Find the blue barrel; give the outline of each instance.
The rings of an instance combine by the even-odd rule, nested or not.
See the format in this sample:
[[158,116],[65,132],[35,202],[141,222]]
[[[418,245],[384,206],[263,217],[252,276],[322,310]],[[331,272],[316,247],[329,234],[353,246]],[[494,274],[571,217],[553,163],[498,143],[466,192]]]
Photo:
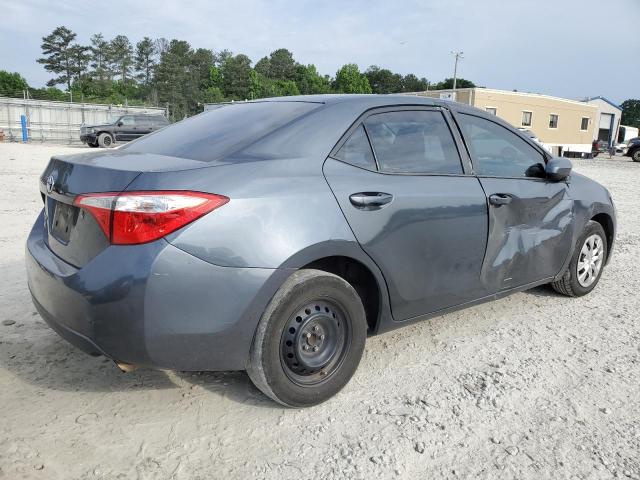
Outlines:
[[21,119],[22,139],[23,143],[27,143],[28,139],[27,120],[25,115],[21,115]]

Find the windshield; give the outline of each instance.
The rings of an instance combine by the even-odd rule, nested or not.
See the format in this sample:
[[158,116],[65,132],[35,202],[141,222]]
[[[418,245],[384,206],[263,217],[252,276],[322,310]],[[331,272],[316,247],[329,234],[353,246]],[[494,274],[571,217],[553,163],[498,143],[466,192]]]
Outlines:
[[245,102],[225,105],[219,108],[205,112],[175,124],[156,133],[139,139],[121,148],[134,152],[144,152],[209,162],[218,160],[245,147],[255,141],[320,106],[319,103],[286,101],[277,101],[273,102]]

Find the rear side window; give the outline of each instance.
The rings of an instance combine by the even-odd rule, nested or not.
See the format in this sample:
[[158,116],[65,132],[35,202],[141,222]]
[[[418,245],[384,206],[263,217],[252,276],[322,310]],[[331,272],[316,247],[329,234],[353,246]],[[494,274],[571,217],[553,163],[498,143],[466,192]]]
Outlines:
[[359,167],[375,170],[376,168],[375,162],[369,141],[362,125],[360,125],[351,135],[336,154],[334,158]]
[[462,174],[460,158],[449,128],[441,112],[435,110],[423,111],[405,111],[391,112],[372,115],[366,119],[365,124],[370,138],[381,170],[386,172],[407,173]]
[[153,134],[136,140],[120,148],[133,152],[151,153],[209,162],[218,160],[243,148],[290,122],[322,105],[317,103],[276,101],[274,102],[240,102],[223,106],[214,110],[208,111],[172,125]]
[[119,119],[119,123],[121,123],[126,126],[132,126],[136,123],[133,116],[127,115],[128,116],[123,116]]
[[151,121],[150,117],[144,116],[136,116],[135,119],[136,126],[149,126],[151,125]]
[[460,114],[458,118],[468,146],[476,162],[476,173],[482,175],[508,177],[539,177],[544,176],[544,156],[536,149],[516,134],[506,128],[491,121],[471,115]]

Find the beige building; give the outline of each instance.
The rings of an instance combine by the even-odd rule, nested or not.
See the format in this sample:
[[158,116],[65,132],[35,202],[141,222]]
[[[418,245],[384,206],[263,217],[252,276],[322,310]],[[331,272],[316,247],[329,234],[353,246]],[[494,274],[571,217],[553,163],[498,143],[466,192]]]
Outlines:
[[544,95],[482,88],[465,88],[455,90],[437,90],[413,93],[414,95],[453,100],[479,108],[496,115],[518,128],[532,131],[546,148],[556,155],[579,156],[590,154],[595,133],[598,110],[596,106],[582,102]]

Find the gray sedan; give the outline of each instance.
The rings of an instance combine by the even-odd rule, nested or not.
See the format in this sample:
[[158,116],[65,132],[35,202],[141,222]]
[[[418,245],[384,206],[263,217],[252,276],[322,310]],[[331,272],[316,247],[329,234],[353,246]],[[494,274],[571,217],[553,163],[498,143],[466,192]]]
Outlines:
[[39,182],[44,207],[27,240],[27,278],[36,308],[52,329],[87,353],[107,356],[126,372],[138,366],[183,370],[244,370],[266,395],[286,406],[299,407],[320,403],[340,391],[356,370],[368,336],[544,284],[565,295],[579,297],[593,290],[611,256],[616,227],[615,209],[609,191],[597,183],[573,172],[567,159],[553,158],[531,139],[494,116],[461,104],[410,96],[338,95],[291,97],[230,104],[163,129],[116,150],[52,158]]

